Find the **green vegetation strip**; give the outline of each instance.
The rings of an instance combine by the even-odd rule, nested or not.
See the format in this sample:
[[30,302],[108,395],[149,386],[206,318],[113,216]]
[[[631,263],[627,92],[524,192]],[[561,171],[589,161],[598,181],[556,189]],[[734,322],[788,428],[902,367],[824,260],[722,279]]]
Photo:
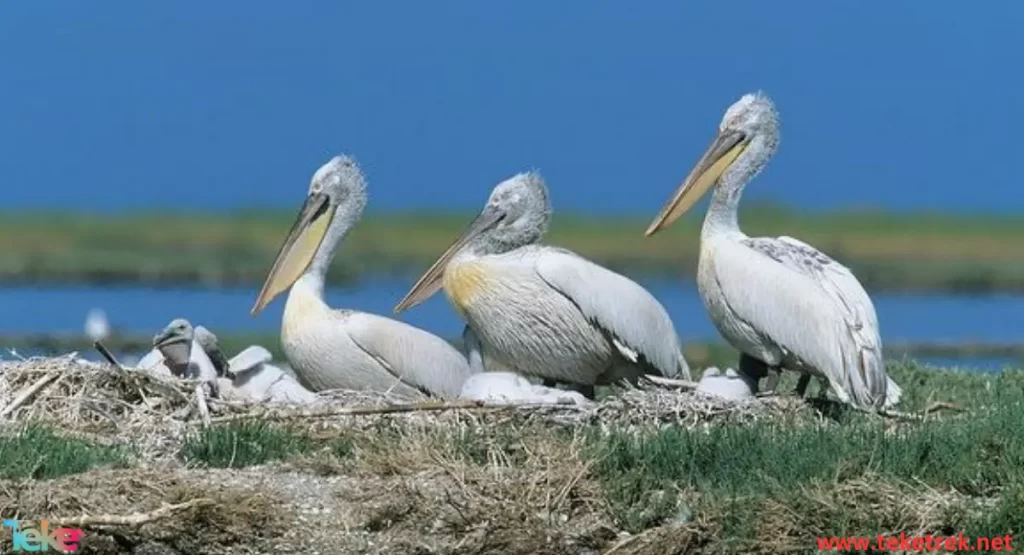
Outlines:
[[[295,215],[285,211],[186,215],[154,213],[104,215],[52,212],[0,214],[0,281],[28,283],[135,283],[214,286],[235,285],[257,286],[261,282]],[[991,217],[932,214],[903,214],[868,211],[806,214],[768,205],[747,205],[741,217],[745,230],[752,235],[793,235],[816,246],[850,266],[869,288],[895,290],[1024,291],[1024,258],[1019,247],[1024,238],[1024,217]],[[585,217],[557,212],[548,241],[576,251],[600,263],[632,275],[661,275],[684,279],[693,272],[697,258],[700,218],[685,218],[671,230],[646,240],[642,235],[649,217]],[[333,283],[351,283],[365,273],[415,273],[423,270],[469,222],[473,214],[411,214],[371,214],[354,230],[343,247],[330,277]]]
[[0,477],[10,479],[49,479],[83,472],[99,466],[110,466],[123,467],[129,464],[128,452],[124,447],[101,445],[82,439],[61,434],[42,424],[31,424],[17,429],[9,429],[0,434]]

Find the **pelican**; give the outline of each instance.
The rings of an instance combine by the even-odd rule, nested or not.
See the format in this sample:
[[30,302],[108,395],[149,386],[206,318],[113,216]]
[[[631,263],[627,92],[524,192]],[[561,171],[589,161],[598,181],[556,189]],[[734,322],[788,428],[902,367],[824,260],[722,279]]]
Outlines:
[[744,186],[760,172],[776,150],[779,140],[779,118],[771,100],[762,93],[746,94],[726,111],[716,138],[646,231],[647,237],[663,229],[684,214],[708,189],[715,188],[702,229],[697,279],[699,294],[719,333],[741,353],[740,370],[757,377],[785,368],[803,373],[797,389],[802,396],[811,376],[826,380],[841,401],[869,410],[897,403],[901,390],[886,374],[876,313],[870,298],[850,270],[809,245],[791,237],[748,237],[738,227],[737,208]]
[[583,406],[589,406],[592,402],[586,399],[584,395],[576,391],[568,391],[531,383],[525,378],[515,373],[499,371],[491,371],[474,374],[468,378],[463,385],[460,397],[466,399],[501,404],[508,403],[573,404]]
[[194,337],[203,350],[210,359],[215,369],[218,376],[224,376],[228,373],[229,362],[223,350],[220,348],[218,340],[214,333],[203,326],[199,325],[194,327]]
[[182,317],[173,320],[160,332],[153,339],[154,346],[163,356],[163,363],[170,371],[175,376],[199,380],[208,384],[214,397],[219,395],[216,368],[206,352],[195,338],[195,331],[191,323]]
[[302,404],[312,403],[318,400],[318,396],[306,389],[293,378],[275,365],[271,364],[272,354],[263,347],[254,345],[243,350],[228,362],[228,373],[232,376],[230,382],[233,390],[253,400]]
[[576,385],[586,395],[593,397],[593,386],[626,380],[632,382],[647,372],[689,378],[689,368],[681,352],[680,340],[664,307],[640,285],[567,250],[538,244],[548,229],[551,213],[547,188],[539,172],[519,173],[494,187],[486,206],[465,232],[432,265],[394,309],[399,313],[420,303],[443,287],[452,304],[467,322],[464,336],[469,358],[479,367],[488,357],[521,374],[532,375]]
[[472,373],[465,357],[444,339],[399,321],[364,312],[330,308],[323,300],[325,276],[336,247],[360,218],[366,203],[364,176],[353,158],[342,155],[333,158],[314,173],[306,200],[273,265],[251,312],[254,317],[279,294],[290,287],[284,310],[281,335],[283,349],[300,382],[313,391],[337,388],[384,391],[410,396],[424,393],[449,398],[457,397],[463,382]]

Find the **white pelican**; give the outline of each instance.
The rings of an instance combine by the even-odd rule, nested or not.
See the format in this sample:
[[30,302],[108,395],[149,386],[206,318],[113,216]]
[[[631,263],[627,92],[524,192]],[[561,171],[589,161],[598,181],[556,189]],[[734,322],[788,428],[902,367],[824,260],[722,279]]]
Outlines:
[[337,156],[318,169],[312,178],[305,203],[283,245],[251,312],[255,316],[279,294],[290,287],[283,317],[281,336],[283,349],[299,380],[313,391],[337,388],[386,391],[412,396],[422,392],[454,399],[471,371],[466,359],[444,339],[399,321],[368,313],[331,308],[323,301],[324,279],[336,247],[360,218],[366,203],[365,180],[355,161],[347,156]]
[[206,352],[195,338],[194,328],[190,322],[182,317],[173,320],[160,332],[153,339],[154,346],[163,356],[163,365],[167,367],[174,376],[198,380],[209,384],[214,397],[218,395],[218,388],[216,368]]
[[594,384],[616,383],[623,379],[632,382],[647,372],[689,379],[689,368],[683,357],[678,336],[664,307],[645,289],[629,279],[589,261],[565,249],[537,244],[547,231],[551,215],[548,191],[538,172],[520,173],[495,186],[485,207],[465,233],[448,248],[395,307],[396,313],[415,306],[443,287],[450,301],[467,321],[465,336],[470,359],[479,365],[488,357],[517,372],[574,384],[592,398]]
[[779,143],[779,119],[772,102],[762,93],[745,95],[727,110],[713,142],[646,231],[647,237],[671,224],[684,213],[713,185],[715,189],[702,227],[697,282],[701,298],[720,334],[741,352],[740,370],[756,377],[783,368],[803,372],[797,392],[802,395],[811,375],[826,379],[840,400],[862,408],[874,409],[897,403],[901,390],[886,374],[876,313],[869,296],[848,269],[807,244],[790,237],[748,237],[738,227],[737,208],[744,185],[763,169]]

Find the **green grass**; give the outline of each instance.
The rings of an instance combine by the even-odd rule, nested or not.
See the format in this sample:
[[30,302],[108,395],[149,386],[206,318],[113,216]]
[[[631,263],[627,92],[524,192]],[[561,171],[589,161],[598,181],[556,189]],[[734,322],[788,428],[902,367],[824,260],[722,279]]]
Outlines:
[[[46,212],[0,214],[0,279],[17,282],[114,283],[135,282],[210,285],[240,284],[259,286],[295,215],[285,211],[224,214],[177,214],[155,213],[100,215]],[[751,235],[791,235],[807,241],[851,266],[865,284],[874,289],[936,290],[1024,290],[1024,258],[1012,255],[1024,237],[1024,217],[998,217],[919,213],[905,214],[863,210],[833,213],[801,213],[769,204],[746,206],[741,217],[744,228]],[[679,278],[693,272],[697,253],[700,217],[683,218],[673,229],[650,238],[642,237],[650,215],[612,217],[582,216],[557,212],[548,240],[629,274],[661,274]],[[461,232],[473,214],[371,213],[357,226],[344,245],[330,277],[334,283],[349,283],[366,272],[414,274],[423,270]]]
[[[792,492],[811,484],[828,484],[873,475],[884,481],[911,483],[919,482],[940,490],[954,489],[969,496],[982,497],[995,496],[1002,487],[1024,485],[1024,409],[1019,404],[991,413],[986,419],[928,424],[899,433],[887,431],[888,423],[881,420],[849,422],[842,426],[782,428],[772,423],[711,428],[706,431],[692,431],[676,427],[635,435],[618,432],[595,440],[599,463],[596,467],[621,517],[636,530],[649,524],[648,492],[696,490],[713,500],[772,496],[780,492]],[[673,504],[666,504],[663,510],[672,510]]]
[[[728,538],[726,550],[741,550],[755,544],[765,524],[787,514],[791,524],[821,535],[860,535],[899,532],[910,508],[885,501],[886,494],[905,499],[922,491],[959,492],[966,500],[938,518],[954,531],[977,535],[1000,535],[1024,532],[1024,425],[1024,371],[1011,371],[989,376],[923,368],[913,364],[896,364],[890,371],[906,392],[903,410],[918,410],[934,401],[952,401],[973,414],[900,427],[888,420],[848,410],[841,411],[836,424],[795,426],[768,421],[742,426],[723,426],[692,430],[674,426],[638,432],[595,430],[590,437],[590,456],[616,516],[626,529],[636,532],[667,522],[713,521],[719,533]],[[994,506],[985,506],[987,499],[998,499]],[[871,503],[872,489],[878,498]]]
[[125,467],[129,465],[128,451],[123,447],[102,445],[75,438],[61,435],[45,425],[33,424],[9,431],[0,436],[0,477],[8,479],[22,479],[27,478],[43,480],[84,472],[93,468],[107,465]]
[[243,420],[214,425],[195,433],[187,438],[181,450],[181,458],[188,464],[222,468],[239,468],[263,464],[273,461],[285,460],[311,451],[316,444],[304,433],[286,427],[261,420]]

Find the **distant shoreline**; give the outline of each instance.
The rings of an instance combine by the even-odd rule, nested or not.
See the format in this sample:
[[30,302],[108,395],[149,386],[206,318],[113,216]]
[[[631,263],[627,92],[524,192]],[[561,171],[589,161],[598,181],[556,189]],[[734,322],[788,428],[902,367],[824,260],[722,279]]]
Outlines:
[[[129,214],[93,214],[56,211],[0,212],[0,283],[42,285],[131,285],[212,287],[259,286],[294,217],[288,210],[193,214],[148,212]],[[749,235],[790,235],[810,243],[850,267],[869,290],[921,292],[1024,292],[1024,212],[1019,216],[992,216],[868,211],[826,212],[800,212],[763,204],[742,210],[741,221]],[[636,217],[611,218],[557,212],[547,242],[563,246],[630,276],[688,279],[695,273],[701,218],[684,217],[673,229],[649,239],[642,236],[648,220]],[[356,284],[361,276],[380,274],[413,275],[423,270],[472,219],[473,213],[370,213],[359,223],[340,250],[328,282],[335,284]]]

